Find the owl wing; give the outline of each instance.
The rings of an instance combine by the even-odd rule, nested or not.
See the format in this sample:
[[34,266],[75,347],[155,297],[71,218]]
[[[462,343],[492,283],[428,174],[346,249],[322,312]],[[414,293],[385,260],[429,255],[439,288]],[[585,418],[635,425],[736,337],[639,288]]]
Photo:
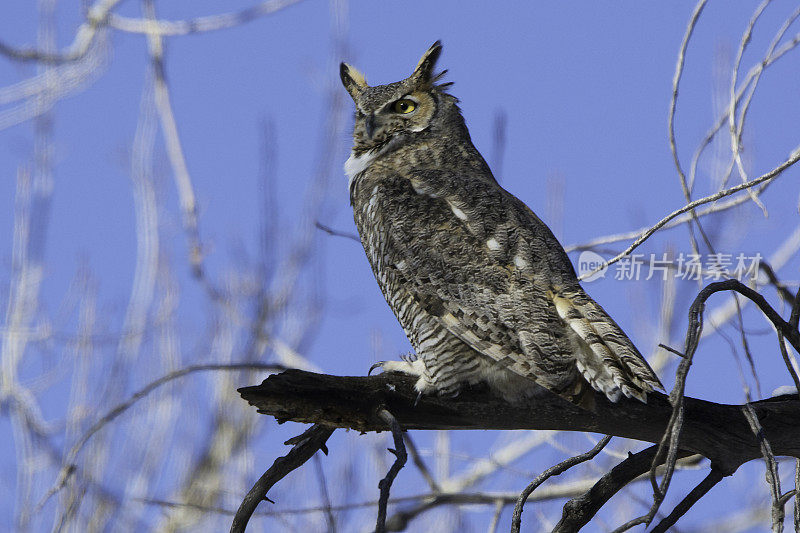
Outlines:
[[385,186],[374,189],[375,200],[389,222],[386,227],[385,268],[394,269],[404,281],[404,288],[412,299],[451,333],[501,366],[561,395],[574,386],[579,371],[593,387],[616,399],[621,393],[643,399],[645,393],[660,385],[656,376],[622,330],[580,287],[566,253],[546,226],[524,204],[494,183],[471,183],[460,176],[438,171],[382,180]]

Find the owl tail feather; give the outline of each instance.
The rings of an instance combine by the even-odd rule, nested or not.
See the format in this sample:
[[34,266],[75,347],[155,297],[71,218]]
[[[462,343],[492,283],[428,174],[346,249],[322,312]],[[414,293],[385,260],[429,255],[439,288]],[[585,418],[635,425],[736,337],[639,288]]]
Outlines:
[[553,296],[558,314],[567,324],[573,333],[573,340],[576,350],[576,366],[580,373],[593,388],[604,393],[611,401],[616,402],[623,395],[646,403],[646,395],[655,389],[663,387],[655,374],[635,347],[619,327],[596,302],[592,300],[582,291]]

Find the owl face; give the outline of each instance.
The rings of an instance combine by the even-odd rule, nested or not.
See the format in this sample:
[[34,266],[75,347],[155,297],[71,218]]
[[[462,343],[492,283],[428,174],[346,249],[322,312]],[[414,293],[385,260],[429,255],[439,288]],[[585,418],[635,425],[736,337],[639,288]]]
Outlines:
[[400,143],[427,129],[436,113],[437,105],[436,89],[433,84],[432,70],[441,51],[441,44],[437,41],[423,56],[411,76],[399,82],[373,87],[368,86],[364,75],[346,63],[341,64],[340,74],[343,84],[353,99],[356,107],[353,153],[358,156],[367,152],[381,151],[393,144]]

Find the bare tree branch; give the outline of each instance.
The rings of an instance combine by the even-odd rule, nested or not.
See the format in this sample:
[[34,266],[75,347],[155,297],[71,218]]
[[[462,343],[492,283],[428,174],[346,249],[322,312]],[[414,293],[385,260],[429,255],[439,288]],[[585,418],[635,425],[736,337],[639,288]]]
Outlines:
[[[757,305],[778,331],[792,335],[794,340],[788,339],[795,349],[800,352],[800,334],[796,331],[792,331],[788,324],[766,301],[762,296],[737,280],[728,280],[709,284],[697,295],[689,311],[689,323],[687,328],[685,353],[676,373],[676,381],[669,398],[673,407],[669,422],[661,439],[651,470],[651,481],[654,493],[652,506],[646,514],[631,520],[614,531],[625,531],[638,524],[649,524],[653,519],[666,495],[680,450],[688,448],[681,443],[682,436],[687,419],[686,398],[684,394],[686,379],[701,337],[703,326],[703,314],[706,300],[714,293],[726,290],[733,290],[747,297]],[[656,480],[656,467],[663,461],[667,466],[660,484]],[[712,467],[719,469],[727,475],[734,471],[721,465],[713,458],[703,454],[712,461]],[[763,440],[768,438],[765,432],[759,431],[757,437],[760,453],[763,457]],[[748,428],[752,430],[752,422],[744,415],[747,420]],[[756,413],[756,419],[761,420],[761,416]]]
[[753,433],[759,440],[766,468],[766,479],[769,486],[772,499],[771,515],[773,533],[782,533],[785,514],[781,496],[780,476],[778,470],[778,465],[769,442],[763,433],[763,429],[757,416],[753,410],[751,404],[748,403],[743,406],[743,412],[747,418],[749,424]]
[[551,477],[558,475],[579,464],[592,459],[608,444],[612,437],[608,435],[600,440],[597,445],[587,452],[568,459],[548,469],[535,478],[521,493],[516,503],[512,517],[511,533],[519,533],[521,525],[521,517],[524,505],[529,495],[539,486]]
[[[147,40],[153,75],[153,84],[155,99],[166,149],[173,172],[173,176],[178,194],[183,221],[189,244],[189,258],[193,273],[203,284],[213,299],[218,299],[219,293],[209,281],[204,270],[203,251],[199,233],[197,207],[194,188],[189,172],[172,107],[169,87],[167,83],[163,49],[163,40],[159,33],[147,33]],[[152,23],[157,22],[153,0],[142,0],[148,20]]]
[[[584,410],[554,395],[544,396],[523,404],[510,404],[478,387],[467,389],[455,398],[424,397],[415,405],[416,395],[411,377],[396,374],[362,377],[340,377],[295,370],[288,370],[268,377],[261,385],[239,389],[240,394],[263,414],[274,416],[280,422],[321,423],[335,427],[350,428],[361,432],[384,431],[387,425],[376,415],[383,405],[404,429],[523,429],[584,431],[624,437],[654,443],[660,442],[672,414],[672,406],[664,394],[649,394],[647,404],[625,398],[614,404],[597,393],[593,411]],[[732,473],[744,462],[762,458],[760,446],[739,406],[719,404],[685,397],[685,417],[679,441],[679,449],[705,456],[727,473]],[[752,403],[776,455],[800,456],[800,400],[786,396]]]
[[493,122],[493,135],[492,139],[491,166],[494,177],[500,182],[504,178],[503,167],[504,159],[507,143],[507,132],[508,126],[507,113],[502,108],[495,111]]
[[779,348],[786,367],[795,385],[795,388],[799,397],[800,397],[800,378],[799,378],[784,342],[784,337],[782,331],[777,332]]
[[658,523],[651,531],[651,533],[665,533],[672,526],[701,498],[712,488],[723,479],[725,475],[712,467],[710,472],[673,510],[669,515]]
[[[704,308],[704,302],[713,294],[717,292],[730,290],[738,292],[755,303],[766,317],[773,325],[788,341],[799,354],[800,352],[800,332],[795,328],[793,328],[791,323],[784,320],[766,300],[763,296],[754,290],[734,279],[711,283],[700,292],[692,305],[690,316],[695,315],[702,312]],[[703,324],[698,324],[701,328]]]
[[656,232],[672,220],[682,214],[691,211],[696,207],[712,202],[762,183],[768,182],[776,178],[800,159],[800,146],[798,146],[785,161],[772,170],[757,178],[733,187],[719,191],[713,194],[691,202],[674,211],[646,230],[630,245],[622,252],[593,271],[582,275],[579,279],[588,277],[628,255]]
[[387,508],[391,486],[398,473],[402,469],[406,462],[407,456],[403,439],[403,431],[396,419],[387,409],[381,409],[377,416],[386,423],[390,428],[393,438],[395,448],[388,450],[397,457],[386,475],[379,483],[380,495],[378,506],[378,513],[375,533],[385,533],[386,529],[386,516]]
[[[588,523],[606,502],[620,490],[639,477],[645,474],[650,470],[656,455],[657,446],[651,446],[635,454],[631,454],[624,460],[603,476],[586,492],[568,501],[564,506],[561,519],[555,527],[552,533],[568,533],[578,530]],[[682,452],[681,456],[692,455],[688,452]]]
[[[758,266],[765,275],[766,275],[769,282],[776,290],[781,297],[787,302],[794,307],[795,295],[780,281],[771,265],[766,261],[761,261]],[[790,323],[791,325],[791,318]]]
[[[731,76],[730,93],[729,118],[728,117],[731,148],[731,159],[722,181],[722,187],[726,185],[734,165],[736,165],[742,181],[747,181],[747,175],[744,169],[741,158],[741,136],[744,120],[737,127],[736,114],[737,94],[736,87],[739,69],[743,55],[752,37],[753,29],[771,0],[762,0],[754,12],[743,34],[738,50]],[[760,200],[757,192],[748,188],[748,193],[755,204],[761,208],[766,217],[767,213],[766,207]]]
[[794,303],[792,308],[790,317],[789,322],[790,327],[794,330],[798,330],[800,323],[800,288],[794,298]]
[[412,458],[412,460],[420,473],[426,481],[432,492],[437,493],[442,491],[442,490],[422,458],[419,453],[413,440],[408,433],[404,433],[404,440],[407,449]]
[[[518,493],[504,492],[447,492],[437,493],[429,492],[409,496],[389,498],[388,503],[392,505],[407,503],[414,503],[420,505],[396,514],[387,519],[387,531],[400,531],[408,528],[408,522],[425,511],[445,505],[480,505],[493,506],[499,503],[506,506],[515,504],[519,497]],[[254,512],[253,516],[302,515],[307,514],[346,511],[355,509],[377,507],[379,500],[370,500],[361,502],[337,505],[267,510]],[[592,483],[588,480],[550,485],[539,489],[528,498],[527,503],[560,499],[576,495],[590,488]],[[209,513],[234,516],[236,511],[224,508],[191,503],[167,501],[149,498],[135,499],[145,504],[169,508],[190,508]]]
[[244,533],[249,520],[259,503],[267,498],[267,493],[272,486],[294,470],[301,466],[311,458],[317,451],[321,450],[327,454],[325,444],[335,428],[319,425],[314,425],[302,434],[285,443],[294,445],[287,455],[276,459],[272,466],[263,474],[247,494],[241,504],[234,517],[230,533]]
[[[795,486],[794,493],[794,503],[793,522],[795,533],[800,532],[800,497],[797,496],[800,494],[800,459],[795,461],[795,473],[794,482]],[[798,389],[798,394],[800,394],[800,389]]]
[[328,533],[336,533],[337,529],[336,520],[333,512],[329,494],[328,491],[326,478],[319,455],[314,455],[314,463],[318,478],[323,503],[323,507],[326,520]]
[[354,241],[360,243],[360,238],[355,234],[347,232],[336,230],[317,221],[315,223],[315,227],[332,236],[343,237]]
[[88,10],[85,22],[79,27],[72,43],[65,52],[55,53],[38,49],[16,49],[0,41],[0,54],[19,61],[34,61],[44,63],[61,63],[75,61],[86,55],[99,30],[105,26],[111,11],[122,0],[97,0]]
[[[679,50],[675,73],[673,77],[672,90],[669,109],[668,128],[669,143],[674,162],[679,178],[684,197],[687,202],[691,202],[691,191],[687,183],[687,179],[679,159],[675,134],[675,115],[677,103],[678,90],[684,67],[686,50],[699,18],[708,0],[700,0],[695,7],[688,24]],[[702,229],[696,211],[692,209],[689,213],[693,221],[702,233]],[[693,252],[697,253],[697,244],[693,234],[690,230],[690,238]]]
[[248,8],[235,12],[210,15],[189,20],[172,21],[129,18],[115,13],[110,14],[108,21],[109,26],[122,32],[166,36],[179,36],[220,30],[235,27],[255,20],[260,17],[274,13],[292,5],[299,3],[302,0],[266,0]]

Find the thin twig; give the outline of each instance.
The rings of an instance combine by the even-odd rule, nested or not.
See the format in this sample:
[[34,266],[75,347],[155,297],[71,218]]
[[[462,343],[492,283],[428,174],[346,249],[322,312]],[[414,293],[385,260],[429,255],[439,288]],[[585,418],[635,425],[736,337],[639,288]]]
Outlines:
[[[637,238],[650,229],[649,225],[635,230],[601,236],[590,240],[565,246],[565,250],[569,252],[587,250],[595,250],[600,246]],[[729,198],[728,199],[714,204],[703,209],[696,210],[697,217],[702,217],[717,213],[722,212],[737,206],[749,200],[749,198],[744,196]],[[692,221],[691,215],[687,213],[681,213],[665,224],[660,228],[667,229],[672,229]],[[760,192],[770,183],[768,182],[761,185]]]
[[[800,248],[800,225],[790,234],[768,259],[761,259],[759,265],[767,265],[771,269],[780,269],[795,256]],[[726,302],[716,307],[713,311],[708,313],[707,324],[702,334],[704,339],[717,332],[733,318],[738,316],[738,300],[732,295]],[[764,283],[760,282],[761,276],[756,274],[746,284],[757,291]],[[749,305],[750,301],[746,300],[740,304],[742,309]],[[793,294],[790,301],[794,301]]]
[[663,349],[680,357],[683,358],[685,357],[685,354],[669,346],[659,342],[658,346]]
[[[739,294],[734,294],[734,301],[736,306],[737,328],[740,334],[741,344],[743,350],[751,372],[756,388],[756,392],[759,398],[763,397],[760,380],[754,358],[750,349],[742,313],[742,307],[740,301]],[[734,351],[734,356],[738,357],[738,351]],[[749,402],[750,398],[748,397],[747,401]]]
[[503,177],[503,165],[507,142],[507,115],[504,109],[498,109],[495,113],[493,121],[493,138],[491,162],[492,173],[499,183]]
[[314,465],[318,478],[323,505],[324,513],[327,524],[327,533],[336,533],[337,530],[336,521],[333,511],[327,486],[327,482],[326,478],[319,455],[314,455]]
[[698,206],[715,201],[727,196],[773,179],[800,160],[800,145],[786,160],[774,169],[759,177],[749,181],[694,201],[687,204],[681,208],[674,211],[646,230],[627,248],[619,254],[594,270],[581,276],[579,279],[584,279],[614,263],[626,256],[674,218],[693,209]]
[[[800,43],[800,33],[795,35],[793,39],[775,52],[774,50],[793,20],[794,15],[791,16],[777,34],[772,44],[762,60],[749,71],[736,95],[736,103],[745,98],[746,89],[751,88],[742,106],[742,112],[739,122],[740,134],[748,110],[760,78],[765,69],[784,56]],[[691,189],[696,179],[699,160],[705,150],[724,125],[728,120],[728,109],[717,118],[715,123],[697,147],[693,155],[690,173],[689,186]],[[764,185],[758,189],[757,194],[761,194],[764,189]],[[748,198],[742,198],[744,202]]]
[[[690,18],[679,51],[672,86],[672,90],[669,109],[668,130],[669,144],[674,164],[678,173],[680,183],[686,202],[691,202],[691,190],[687,183],[687,179],[679,159],[675,134],[675,116],[679,86],[684,68],[686,51],[700,15],[708,0],[700,0],[696,6]],[[689,213],[694,223],[702,230],[696,211],[692,210]],[[690,230],[690,235],[693,252],[698,254],[698,248],[693,234]]]
[[790,327],[794,330],[798,330],[800,323],[800,288],[794,297],[794,303],[792,308],[790,317],[789,322]]
[[505,504],[502,500],[498,500],[495,504],[495,511],[494,513],[488,529],[488,533],[496,533],[499,522],[502,512],[505,508]]
[[[403,522],[399,522],[395,517],[387,518],[387,529],[398,530],[406,528],[408,520],[417,516],[426,510],[448,505],[491,506],[501,503],[505,506],[514,504],[520,495],[515,492],[470,492],[440,493],[427,492],[410,496],[394,497],[388,500],[389,504],[417,503],[425,505],[425,509],[415,512],[410,516],[404,513]],[[308,507],[266,510],[254,512],[253,516],[273,517],[283,515],[301,515],[317,513],[325,513],[329,510],[335,512],[376,507],[380,501],[376,499],[327,507],[322,505]],[[574,496],[587,490],[592,486],[591,480],[590,481],[568,482],[539,489],[529,497],[527,504],[536,501],[549,501]],[[133,498],[133,501],[155,506],[174,509],[187,508],[209,513],[231,516],[236,515],[234,510],[220,507],[193,503],[168,501],[149,498]]]
[[254,6],[235,12],[210,15],[188,20],[175,21],[140,19],[127,17],[114,13],[109,16],[108,25],[113,28],[124,32],[163,36],[179,36],[214,31],[238,26],[252,21],[263,16],[268,15],[300,2],[302,0],[265,0]]
[[[728,117],[731,146],[731,160],[723,178],[722,185],[724,187],[735,163],[737,167],[742,181],[747,181],[747,176],[741,160],[741,134],[743,127],[743,123],[737,127],[736,116],[737,93],[736,89],[739,67],[746,48],[751,39],[753,28],[771,0],[763,0],[754,12],[743,34],[734,64],[731,77],[729,113]],[[748,188],[748,193],[753,201],[760,207],[766,216],[766,208],[760,200],[757,193]]]
[[381,409],[378,415],[390,427],[392,434],[395,448],[389,450],[396,458],[386,475],[379,483],[380,496],[378,506],[378,513],[375,533],[385,533],[386,529],[386,515],[390,491],[394,479],[405,464],[407,460],[407,455],[403,439],[403,431],[396,419],[387,409]]
[[734,279],[717,282],[712,283],[702,290],[693,304],[693,308],[701,303],[699,300],[702,294],[704,301],[713,294],[717,292],[730,290],[735,291],[749,299],[758,306],[762,312],[778,331],[780,331],[798,353],[800,353],[800,332],[792,328],[790,324],[782,318],[778,312],[769,304],[763,296],[754,290]]
[[79,60],[87,54],[99,30],[105,27],[111,11],[121,0],[97,0],[87,12],[86,19],[79,27],[71,45],[63,52],[52,52],[35,49],[16,49],[0,41],[0,53],[15,60],[24,61],[32,61],[55,64]]
[[[762,60],[750,74],[742,87],[742,92],[749,85],[749,89],[742,105],[735,133],[731,130],[732,142],[741,143],[742,134],[748,111],[763,73],[770,60],[774,55],[775,50],[789,28],[800,14],[800,7],[798,7],[785,21],[772,40]],[[743,181],[747,179],[741,160],[738,144],[733,147],[734,158]],[[732,101],[731,106],[735,108],[737,99],[732,87]],[[757,9],[757,13],[752,20],[753,25],[760,14],[760,10]],[[766,216],[766,209],[760,202],[756,202],[762,209]],[[761,6],[765,6],[771,0],[765,0]],[[757,198],[760,190],[753,195]],[[795,45],[799,36],[795,36]],[[787,50],[786,45],[780,50]],[[793,44],[787,43],[792,48]],[[735,121],[735,116],[730,119]],[[760,5],[759,9],[763,9]]]
[[[759,269],[763,271],[769,282],[776,290],[780,296],[794,308],[795,302],[795,295],[780,281],[771,265],[766,261],[762,260],[759,264]],[[791,318],[790,323],[791,325]]]
[[782,332],[778,331],[777,333],[780,351],[785,364],[790,375],[795,385],[796,390],[798,395],[800,396],[800,379],[795,369],[784,342],[784,337]]
[[758,438],[766,467],[766,479],[769,486],[772,499],[771,517],[772,519],[772,529],[773,533],[782,533],[785,514],[784,508],[781,502],[781,492],[780,479],[777,462],[773,453],[769,442],[765,437],[763,429],[753,408],[750,403],[746,403],[742,410],[749,424],[754,435]]
[[[156,104],[165,146],[172,169],[179,200],[183,223],[189,246],[189,259],[193,274],[204,286],[213,300],[219,299],[220,293],[210,284],[204,269],[204,252],[199,234],[197,204],[194,189],[186,160],[172,106],[169,87],[167,83],[164,59],[163,39],[160,34],[152,32],[147,34],[148,47],[153,74],[153,84]],[[143,0],[148,20],[154,23],[156,18],[153,0]]]
[[315,223],[315,227],[330,235],[334,236],[343,237],[352,240],[356,242],[361,243],[360,238],[356,235],[352,233],[345,232],[333,229],[317,221]]
[[724,474],[712,467],[710,472],[673,510],[667,517],[662,520],[652,529],[650,533],[664,533],[672,526],[701,498],[712,488],[724,478]]
[[794,490],[794,489],[787,492],[780,496],[779,501],[781,505],[785,505],[790,499],[794,498],[798,491]]
[[[797,495],[800,494],[800,459],[795,459],[795,475],[794,482],[795,486],[793,522],[795,533],[800,533],[800,497]],[[800,394],[800,389],[798,389],[798,394]]]
[[521,493],[516,503],[513,513],[511,531],[513,533],[519,533],[521,525],[521,516],[525,502],[529,496],[534,490],[548,479],[553,476],[559,475],[574,466],[592,459],[608,444],[612,437],[611,435],[606,435],[599,441],[597,445],[587,452],[568,459],[548,469],[535,478]]
[[414,442],[409,433],[405,432],[404,435],[404,440],[406,447],[412,458],[412,460],[420,473],[426,481],[432,492],[438,493],[442,490],[438,483],[435,479],[419,453]]
[[285,444],[294,444],[293,448],[285,456],[277,458],[273,464],[259,479],[246,495],[234,517],[230,533],[244,533],[248,522],[259,503],[267,498],[267,493],[272,486],[294,470],[301,466],[311,458],[317,451],[322,450],[327,456],[326,442],[335,429],[319,425],[314,425],[299,436],[289,440]]

